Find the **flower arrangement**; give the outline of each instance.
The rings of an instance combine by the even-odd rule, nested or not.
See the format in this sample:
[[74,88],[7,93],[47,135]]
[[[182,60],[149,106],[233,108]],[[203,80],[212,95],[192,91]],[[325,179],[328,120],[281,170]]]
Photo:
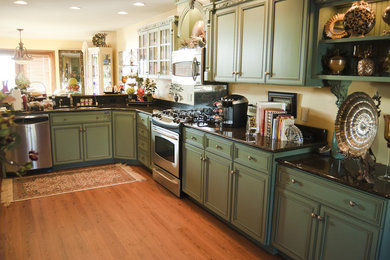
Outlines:
[[30,81],[29,80],[24,73],[20,72],[20,74],[19,72],[15,79],[15,85],[22,90],[26,90],[30,85]]
[[154,94],[156,89],[157,88],[156,83],[154,80],[147,78],[143,81],[143,85],[147,94]]
[[143,88],[138,88],[137,91],[137,97],[138,101],[144,101],[145,89]]

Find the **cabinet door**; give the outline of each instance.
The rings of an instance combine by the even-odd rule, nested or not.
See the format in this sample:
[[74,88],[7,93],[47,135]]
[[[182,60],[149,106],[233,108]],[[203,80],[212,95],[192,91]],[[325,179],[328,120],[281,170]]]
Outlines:
[[237,82],[253,82],[264,83],[264,66],[265,62],[264,60],[266,48],[267,5],[265,0],[261,0],[259,1],[255,1],[245,4],[239,6],[239,21],[237,65]]
[[319,230],[316,249],[316,255],[315,259],[334,260],[340,259],[345,260],[349,259],[354,260],[365,259],[375,259],[379,229],[376,227],[366,223],[328,207],[322,206],[321,209],[319,224]]
[[231,182],[232,178],[231,174],[232,166],[232,161],[205,151],[204,192],[204,205],[218,215],[225,219],[229,221],[230,220],[231,190]]
[[268,35],[269,40],[268,63],[267,73],[269,72],[269,78],[266,79],[267,83],[278,84],[283,84],[300,85],[304,84],[304,74],[305,70],[307,45],[308,6],[310,1],[300,0],[271,0],[271,7],[270,27]]
[[237,26],[236,28],[237,12],[237,7],[218,10],[214,16],[214,65],[214,80],[218,81],[227,82],[234,82],[235,78],[236,64],[235,65],[236,50]]
[[203,204],[203,167],[202,158],[204,157],[203,150],[196,147],[188,144],[184,144],[183,155],[183,160],[182,183],[182,190],[194,199]]
[[136,112],[113,112],[113,145],[114,149],[113,150],[114,158],[127,159],[131,160],[136,158]]
[[[287,255],[294,259],[313,259],[313,251],[317,221],[316,216],[319,212],[319,204],[309,199],[283,189],[277,188],[276,190],[274,204],[273,220],[272,245]],[[311,216],[313,212],[315,215]]]
[[83,152],[82,125],[76,124],[77,125],[53,126],[52,129],[52,135],[53,165],[81,162],[83,161]]
[[112,140],[111,123],[92,123],[83,125],[84,129],[84,141],[85,161],[98,160],[103,159],[107,159],[112,158]]
[[268,193],[268,175],[241,165],[235,164],[234,168],[233,183],[232,208],[232,217],[231,222],[241,230],[262,243],[264,243],[264,239],[266,222],[266,212]]

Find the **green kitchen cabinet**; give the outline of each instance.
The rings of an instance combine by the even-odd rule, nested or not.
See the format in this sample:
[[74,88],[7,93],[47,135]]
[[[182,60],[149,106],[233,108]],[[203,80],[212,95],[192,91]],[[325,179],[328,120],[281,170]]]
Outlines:
[[269,175],[240,164],[236,163],[234,165],[232,185],[232,207],[231,220],[232,224],[261,243],[264,243],[265,239],[266,215],[267,211],[268,191],[268,185]]
[[137,112],[137,153],[139,162],[140,162],[145,166],[150,169],[152,168],[151,155],[151,116],[148,114],[139,112],[138,114]]
[[252,1],[240,5],[222,9],[216,11],[214,17],[214,60],[213,64],[214,68],[214,80],[225,82],[253,82],[262,83],[265,81],[264,74],[264,59],[266,43],[266,35],[267,3],[265,0],[257,1]]
[[136,139],[136,112],[132,111],[115,111],[112,113],[113,135],[113,154],[114,158],[130,160],[137,160]]
[[58,113],[51,115],[51,127],[53,158],[53,165],[60,165],[107,159],[112,159],[112,137],[111,116],[111,112],[107,111],[98,112],[84,112]]
[[272,239],[273,246],[294,259],[354,259],[386,259],[378,255],[380,235],[383,230],[383,219],[386,208],[385,200],[332,182],[309,174],[302,171],[278,165],[276,180],[276,190],[274,204]]
[[185,143],[183,148],[183,165],[182,188],[183,192],[184,192],[200,203],[203,203],[203,182],[204,176],[203,171],[204,150],[193,145]]
[[226,220],[230,220],[231,193],[232,167],[232,161],[228,159],[222,157],[209,152],[205,152],[204,163],[204,205],[209,209],[218,215]]
[[310,11],[311,5],[310,1],[300,0],[269,0],[239,1],[223,0],[215,3],[215,12],[213,22],[213,76],[215,81],[230,82],[264,83],[269,84],[296,85],[305,85],[311,71],[308,65],[308,56],[309,36],[312,30]]

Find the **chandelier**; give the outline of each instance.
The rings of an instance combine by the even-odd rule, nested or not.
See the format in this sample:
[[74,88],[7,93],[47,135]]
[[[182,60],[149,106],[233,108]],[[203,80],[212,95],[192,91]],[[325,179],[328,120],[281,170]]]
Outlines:
[[21,32],[24,30],[22,29],[16,29],[19,31],[20,35],[20,39],[19,46],[15,48],[14,61],[18,64],[24,64],[28,63],[31,59],[31,55],[28,54],[27,50],[22,42],[21,37]]

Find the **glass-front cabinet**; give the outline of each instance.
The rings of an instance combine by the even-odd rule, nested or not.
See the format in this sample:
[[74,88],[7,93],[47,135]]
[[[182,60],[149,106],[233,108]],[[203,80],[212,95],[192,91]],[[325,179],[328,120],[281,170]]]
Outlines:
[[112,47],[94,47],[92,48],[88,48],[88,76],[86,84],[85,95],[99,94],[104,94],[106,87],[113,87],[113,74],[112,51]]
[[170,79],[171,74],[171,52],[176,49],[177,43],[176,44],[177,24],[178,19],[177,16],[172,16],[156,23],[145,26],[138,30],[139,37],[138,60],[138,72],[141,77],[160,78]]

